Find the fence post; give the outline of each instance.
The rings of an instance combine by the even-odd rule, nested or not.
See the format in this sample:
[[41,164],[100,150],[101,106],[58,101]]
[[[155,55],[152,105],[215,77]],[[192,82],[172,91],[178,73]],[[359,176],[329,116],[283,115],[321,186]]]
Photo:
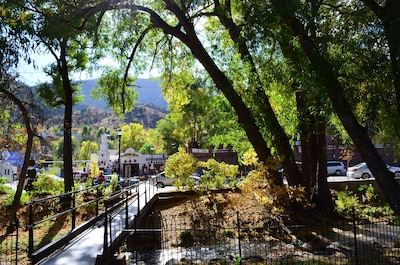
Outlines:
[[145,186],[145,194],[144,192],[145,198],[145,206],[147,203],[147,179],[145,182],[144,188]]
[[97,186],[96,189],[96,216],[98,216],[99,212],[99,186]]
[[34,248],[34,244],[33,231],[34,227],[33,220],[33,202],[31,202],[29,206],[29,223],[28,227],[29,233],[28,255],[29,257],[33,254]]
[[129,215],[128,208],[128,199],[129,197],[128,190],[126,190],[125,193],[126,194],[125,201],[126,199],[125,204],[125,227],[127,230],[129,223],[129,217],[128,213]]
[[19,220],[17,217],[15,221],[16,231],[16,238],[15,255],[15,265],[18,265],[18,256],[19,240]]
[[73,207],[72,212],[72,226],[71,230],[75,229],[76,225],[76,212],[75,208],[76,204],[76,194],[74,191],[72,194],[72,204],[73,202],[72,207]]
[[353,206],[352,210],[353,226],[354,243],[355,247],[355,261],[356,265],[360,264],[358,262],[358,250],[357,241],[356,226],[356,222],[355,209]]
[[106,205],[105,210],[104,227],[104,231],[103,252],[103,256],[108,254],[108,226],[107,222],[108,214],[108,209]]
[[138,187],[137,202],[137,215],[139,215],[140,211],[140,195],[141,197],[140,193],[140,189]]
[[238,246],[239,250],[240,264],[242,264],[241,259],[242,255],[241,250],[241,235],[240,233],[241,229],[240,224],[240,220],[239,211],[237,211],[237,222],[238,238]]

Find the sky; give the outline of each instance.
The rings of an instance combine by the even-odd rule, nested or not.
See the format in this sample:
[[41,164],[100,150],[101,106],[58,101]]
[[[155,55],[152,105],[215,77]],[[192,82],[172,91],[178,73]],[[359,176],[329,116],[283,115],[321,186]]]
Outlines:
[[[46,74],[43,70],[46,66],[56,61],[51,54],[46,54],[44,53],[39,55],[33,55],[32,57],[34,61],[37,66],[36,69],[32,64],[28,64],[23,61],[15,71],[18,73],[20,81],[30,86],[34,86],[44,82],[50,82],[51,80]],[[93,75],[89,75],[86,71],[73,76],[73,80],[84,80],[98,78],[100,75],[100,73],[94,73]]]
[[[54,57],[50,54],[43,53],[39,55],[35,53],[32,57],[34,61],[37,66],[35,69],[32,64],[28,64],[22,61],[17,69],[15,69],[19,76],[19,80],[29,86],[34,86],[44,82],[51,82],[51,79],[44,73],[43,68],[51,63],[55,62]],[[91,75],[86,72],[81,72],[72,76],[72,79],[76,81],[79,80],[83,80],[99,78],[102,72],[96,72],[91,74]],[[139,78],[143,78],[147,79],[153,76],[159,76],[159,73],[156,71],[151,71],[139,76]],[[105,59],[101,64],[110,66],[116,64],[110,59]]]

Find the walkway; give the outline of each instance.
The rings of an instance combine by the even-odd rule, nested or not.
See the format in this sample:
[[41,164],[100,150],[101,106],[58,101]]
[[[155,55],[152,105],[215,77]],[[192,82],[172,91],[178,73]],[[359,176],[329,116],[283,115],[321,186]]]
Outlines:
[[[94,265],[96,261],[97,256],[102,254],[103,250],[104,234],[104,222],[100,221],[99,223],[76,238],[63,248],[55,253],[50,257],[38,264],[49,265]],[[138,212],[138,204],[141,210],[145,207],[147,202],[151,200],[157,192],[157,191],[154,187],[149,185],[149,182],[145,182],[138,185],[139,202],[135,201],[128,206],[129,224],[133,221]],[[125,214],[125,208],[114,214],[111,225],[111,235],[108,236],[113,240],[118,236],[125,227],[126,212]],[[110,233],[110,229],[108,229],[108,233]]]

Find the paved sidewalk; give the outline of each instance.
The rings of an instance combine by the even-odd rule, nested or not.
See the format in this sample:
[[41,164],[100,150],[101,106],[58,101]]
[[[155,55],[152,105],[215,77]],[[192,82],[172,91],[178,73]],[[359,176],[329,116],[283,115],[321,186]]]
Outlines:
[[[103,250],[104,234],[104,222],[101,221],[89,230],[82,234],[77,238],[74,239],[71,243],[60,250],[50,257],[38,264],[47,265],[94,265],[96,261],[97,256],[102,254]],[[111,227],[112,234],[111,236],[113,240],[121,233],[121,230],[125,228],[125,207],[113,216]],[[149,188],[149,182],[139,184],[139,203],[140,209],[144,208],[146,200],[144,193],[146,187]],[[128,210],[129,222],[132,222],[138,211],[138,202],[136,200],[129,205]],[[157,190],[150,187],[147,194],[147,202],[153,198]]]

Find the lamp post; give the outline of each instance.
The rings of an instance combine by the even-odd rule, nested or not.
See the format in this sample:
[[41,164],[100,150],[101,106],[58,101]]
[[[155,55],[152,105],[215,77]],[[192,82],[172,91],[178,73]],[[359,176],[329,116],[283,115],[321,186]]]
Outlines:
[[120,130],[118,130],[118,133],[117,133],[119,141],[118,150],[118,181],[120,181],[121,171],[121,141],[122,131]]
[[153,171],[153,156],[154,150],[153,146],[150,147],[151,155],[151,162],[150,166],[151,172],[150,171],[151,175],[153,174],[152,169]]

